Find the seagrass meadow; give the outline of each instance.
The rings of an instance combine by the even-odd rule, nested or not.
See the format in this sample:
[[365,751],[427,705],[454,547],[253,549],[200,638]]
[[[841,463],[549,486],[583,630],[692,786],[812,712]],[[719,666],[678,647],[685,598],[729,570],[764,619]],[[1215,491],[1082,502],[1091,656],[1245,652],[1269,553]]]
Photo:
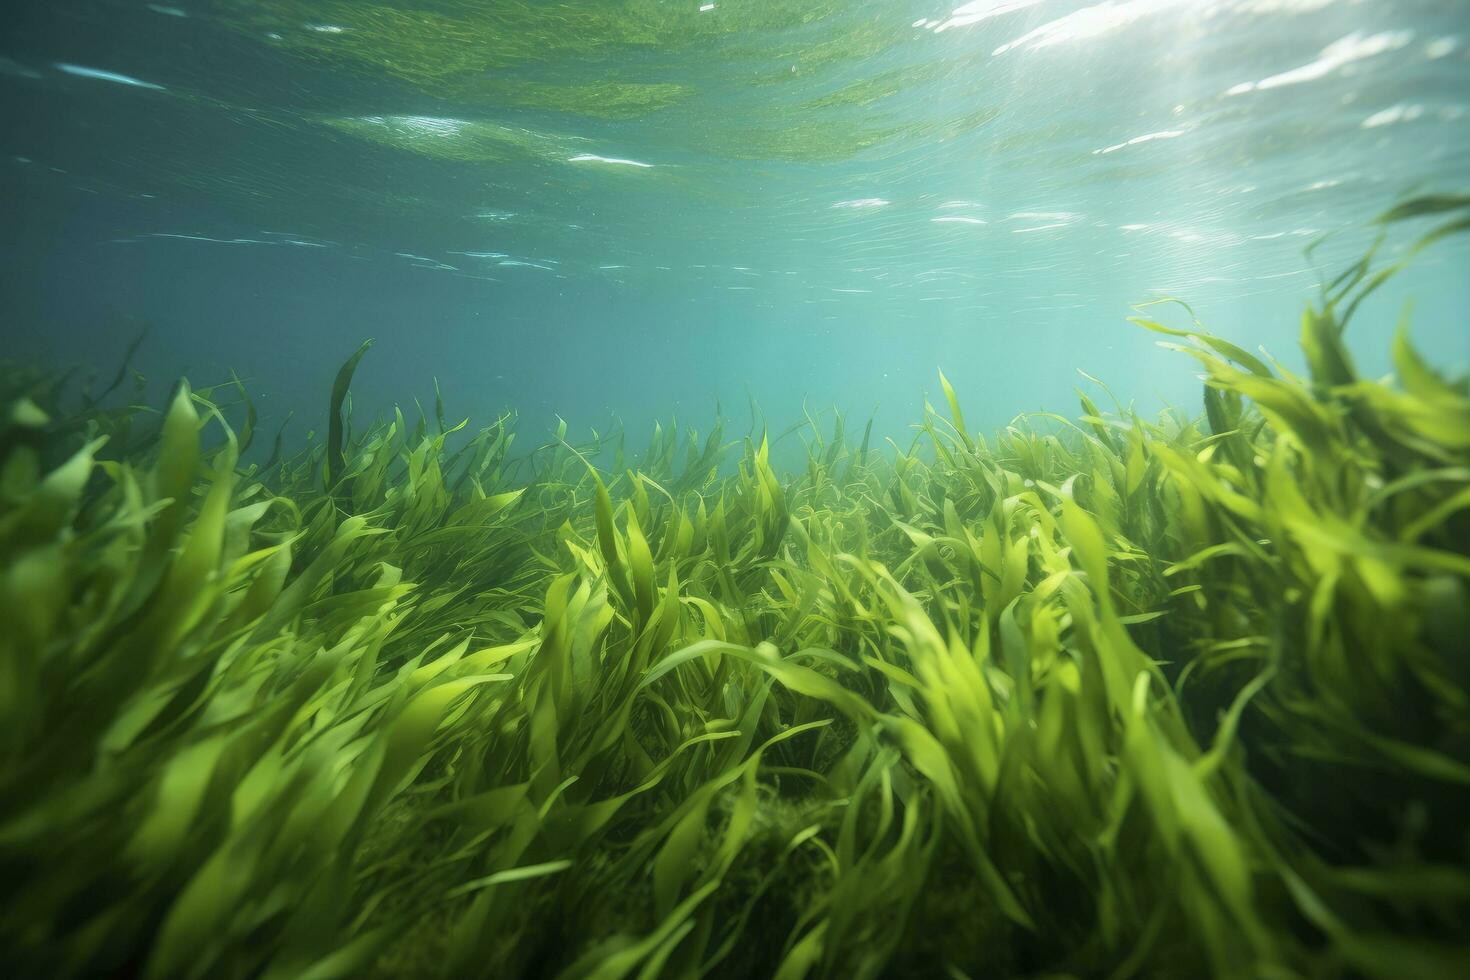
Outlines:
[[1203,406],[1146,419],[1095,388],[1076,419],[1032,415],[987,438],[968,428],[953,388],[920,418],[908,446],[809,427],[804,466],[777,472],[767,436],[659,429],[635,470],[606,441],[515,451],[511,416],[476,432],[435,411],[352,426],[347,388],[366,345],[341,368],[323,445],[244,465],[257,420],[243,385],[179,386],[157,411],[108,393],[82,396],[63,378],[13,366],[5,372],[0,494],[0,948],[11,977],[368,977],[1466,977],[1470,959],[1470,387],[1428,365],[1399,325],[1388,380],[1361,377],[1342,339],[1359,302],[1432,241],[1470,225],[1470,197],[1408,199],[1380,220],[1390,238],[1412,217],[1437,223],[1393,263],[1367,258],[1325,285],[1301,320],[1302,377],[1152,305],[1137,319],[1204,375]]

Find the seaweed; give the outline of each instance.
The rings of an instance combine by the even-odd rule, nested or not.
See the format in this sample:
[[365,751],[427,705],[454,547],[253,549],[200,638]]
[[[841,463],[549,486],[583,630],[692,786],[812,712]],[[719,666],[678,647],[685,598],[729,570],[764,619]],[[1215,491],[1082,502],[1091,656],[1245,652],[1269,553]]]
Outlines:
[[329,491],[334,490],[346,461],[343,449],[344,431],[343,405],[348,396],[352,377],[359,363],[374,342],[370,339],[363,342],[357,350],[342,365],[334,381],[330,400],[326,465],[326,484]]
[[[1470,618],[1470,384],[1434,371],[1401,327],[1393,339],[1394,380],[1362,379],[1342,339],[1361,299],[1403,263],[1376,267],[1373,255],[1324,288],[1302,320],[1305,378],[1189,323],[1172,327],[1141,307],[1137,321],[1204,368],[1203,409],[1148,419],[1080,392],[1081,418],[1025,416],[990,436],[969,429],[958,393],[941,374],[945,411],[926,405],[913,445],[849,443],[841,415],[828,433],[809,420],[806,464],[778,474],[762,422],[744,439],[658,427],[638,469],[623,468],[620,433],[513,455],[513,416],[477,432],[449,423],[437,383],[432,423],[393,416],[351,433],[349,384],[366,344],[344,363],[332,388],[326,445],[282,448],[261,468],[239,461],[256,419],[242,382],[175,389],[166,410],[66,403],[52,377],[16,368],[0,374],[0,876],[0,950],[15,975],[744,977],[1020,976],[1463,977],[1470,964],[1470,689],[1463,644]],[[1382,219],[1437,218],[1424,244],[1464,226],[1470,201],[1445,196],[1405,202]]]

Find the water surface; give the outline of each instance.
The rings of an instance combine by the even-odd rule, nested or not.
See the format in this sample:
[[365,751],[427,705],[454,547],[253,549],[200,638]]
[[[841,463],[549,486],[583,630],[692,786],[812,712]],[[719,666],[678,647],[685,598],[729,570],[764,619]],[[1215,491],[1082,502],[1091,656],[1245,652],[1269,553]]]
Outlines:
[[[1297,315],[1317,280],[1303,247],[1328,234],[1315,260],[1332,272],[1368,244],[1368,219],[1413,189],[1464,190],[1470,148],[1470,6],[1441,0],[1171,0],[910,2],[757,0],[586,2],[227,0],[157,3],[8,4],[0,40],[0,194],[5,202],[0,280],[9,347],[23,356],[111,365],[143,319],[155,325],[138,367],[161,378],[186,370],[197,385],[238,368],[278,418],[290,407],[318,416],[334,367],[367,335],[378,339],[358,378],[359,405],[407,403],[440,380],[453,412],[484,417],[512,405],[542,428],[558,413],[581,429],[619,415],[633,430],[675,415],[705,423],[717,406],[742,419],[750,396],[779,424],[837,405],[901,434],[943,366],[984,428],[1038,407],[1071,411],[1080,367],[1146,408],[1199,402],[1193,368],[1124,321],[1131,303],[1166,294],[1188,298],[1213,330],[1295,364]],[[1369,369],[1387,371],[1386,343],[1404,296],[1418,297],[1418,341],[1442,365],[1465,367],[1470,345],[1458,314],[1470,300],[1464,245],[1429,254],[1355,323],[1352,344]]]

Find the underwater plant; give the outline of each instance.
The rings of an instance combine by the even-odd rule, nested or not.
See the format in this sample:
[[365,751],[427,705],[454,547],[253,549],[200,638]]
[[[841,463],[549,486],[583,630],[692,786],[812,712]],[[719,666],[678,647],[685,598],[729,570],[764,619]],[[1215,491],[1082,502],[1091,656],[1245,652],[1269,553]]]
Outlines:
[[[439,976],[682,977],[1462,977],[1470,962],[1470,384],[1437,374],[1398,329],[1392,382],[1360,377],[1342,337],[1358,306],[1406,261],[1378,267],[1373,254],[1325,286],[1302,320],[1303,378],[1203,330],[1137,318],[1205,369],[1203,416],[1106,413],[1083,393],[1080,419],[1022,418],[988,440],[969,429],[949,381],[908,447],[810,430],[805,467],[786,476],[772,468],[769,439],[658,428],[639,468],[597,469],[612,444],[554,442],[516,457],[511,416],[473,434],[436,408],[410,426],[401,413],[353,433],[348,388],[366,344],[345,363],[331,392],[327,445],[242,464],[257,423],[243,384],[176,388],[163,412],[68,397],[65,379],[13,367],[0,387],[0,949],[13,976],[273,977]],[[1395,207],[1381,222],[1440,217],[1409,254],[1470,225],[1470,197],[1427,197]]]

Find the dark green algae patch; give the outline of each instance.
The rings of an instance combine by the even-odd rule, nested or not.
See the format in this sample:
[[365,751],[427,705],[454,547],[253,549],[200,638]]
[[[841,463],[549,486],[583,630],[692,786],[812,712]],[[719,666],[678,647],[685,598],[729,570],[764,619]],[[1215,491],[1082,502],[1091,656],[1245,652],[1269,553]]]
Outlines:
[[[1080,419],[1015,424],[987,440],[969,429],[950,385],[908,449],[810,430],[805,468],[778,476],[765,441],[659,430],[639,470],[592,468],[607,446],[552,442],[518,464],[509,417],[471,436],[436,410],[411,426],[399,415],[354,433],[346,394],[357,352],[332,390],[329,447],[244,466],[256,419],[241,385],[178,390],[161,413],[70,396],[64,378],[7,370],[0,476],[0,947],[13,976],[294,977],[1444,977],[1470,976],[1470,386],[1437,373],[1398,330],[1392,382],[1361,378],[1341,338],[1357,303],[1397,269],[1369,258],[1328,284],[1301,324],[1309,377],[1298,377],[1205,331],[1138,318],[1205,370],[1203,415],[1172,412],[1155,421],[1083,398]],[[1470,224],[1470,198],[1408,201],[1383,220],[1437,215],[1442,235]]]

